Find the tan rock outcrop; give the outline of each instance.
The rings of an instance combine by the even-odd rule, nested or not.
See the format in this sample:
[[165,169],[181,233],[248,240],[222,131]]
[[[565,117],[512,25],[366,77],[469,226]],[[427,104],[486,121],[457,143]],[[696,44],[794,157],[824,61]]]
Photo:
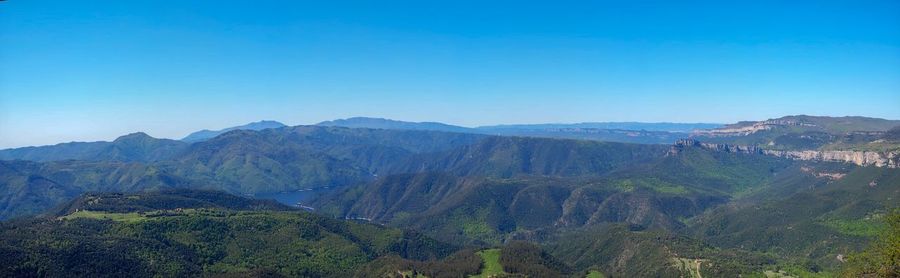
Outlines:
[[872,166],[879,167],[896,168],[900,167],[900,152],[847,151],[839,150],[831,151],[809,150],[773,150],[763,149],[757,146],[749,146],[722,144],[703,143],[693,139],[678,139],[666,155],[677,155],[682,150],[687,147],[697,147],[717,151],[733,153],[760,154],[798,160],[821,161],[850,163],[862,166]]

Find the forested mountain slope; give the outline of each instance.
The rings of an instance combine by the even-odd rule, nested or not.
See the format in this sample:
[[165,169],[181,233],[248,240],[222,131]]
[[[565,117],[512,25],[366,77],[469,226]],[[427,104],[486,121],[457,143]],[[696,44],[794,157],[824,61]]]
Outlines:
[[[330,276],[418,272],[441,276],[482,274],[486,257],[501,260],[503,249],[520,240],[536,244],[538,249],[523,248],[545,268],[513,266],[489,273],[567,275],[581,275],[592,271],[614,277],[703,275],[709,277],[781,273],[795,275],[833,275],[839,273],[845,262],[882,232],[886,213],[897,207],[900,169],[808,160],[795,160],[726,148],[678,144],[672,146],[529,137],[514,137],[419,130],[300,126],[258,130],[234,130],[200,142],[186,143],[133,134],[79,154],[83,159],[12,160],[0,162],[0,219],[19,218],[4,225],[12,249],[2,249],[24,266],[60,261],[56,258],[85,251],[32,244],[24,247],[20,243],[88,241],[84,248],[114,252],[115,263],[132,262],[140,267],[128,270],[148,275],[267,274]],[[340,188],[309,202],[317,215],[295,211],[278,203],[254,201],[231,195],[293,191],[321,187]],[[367,239],[353,231],[330,229],[336,223],[404,240],[414,251]],[[83,274],[107,266],[75,261],[69,266],[6,269],[12,273],[54,272],[84,266]],[[295,228],[311,221],[329,236],[307,239]],[[331,218],[350,219],[418,232],[402,232],[388,228],[350,223]],[[175,258],[160,265],[143,265],[148,255]],[[208,229],[231,238],[184,233],[192,229]],[[879,133],[883,144],[892,144],[894,129]],[[266,243],[264,248],[246,250],[245,239]],[[22,217],[44,213],[62,221]],[[448,257],[457,248],[439,242],[450,242],[468,247]],[[229,193],[209,193],[195,189],[215,189]],[[291,248],[271,250],[277,243]],[[214,239],[218,244],[197,244]],[[556,257],[567,263],[555,266]]]
[[84,196],[68,205],[55,216],[0,223],[0,276],[17,277],[46,276],[86,277],[107,276],[152,277],[164,276],[195,277],[223,274],[245,276],[269,275],[295,277],[346,277],[356,274],[358,268],[379,257],[390,255],[415,261],[443,258],[455,250],[452,246],[435,241],[414,233],[372,225],[335,220],[271,203],[241,198],[218,192],[180,190],[135,194],[95,194]]

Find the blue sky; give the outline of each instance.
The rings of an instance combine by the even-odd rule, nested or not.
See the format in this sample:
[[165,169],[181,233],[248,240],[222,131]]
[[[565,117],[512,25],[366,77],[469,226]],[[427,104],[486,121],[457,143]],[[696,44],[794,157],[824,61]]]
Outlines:
[[0,3],[0,148],[74,141],[110,140],[121,134],[142,130],[156,137],[179,138],[197,129],[216,129],[269,118],[293,125],[354,116],[373,116],[415,121],[438,121],[469,126],[504,123],[615,121],[728,122],[772,118],[790,114],[855,115],[900,119],[900,1],[489,1],[203,1],[65,1],[11,0]]

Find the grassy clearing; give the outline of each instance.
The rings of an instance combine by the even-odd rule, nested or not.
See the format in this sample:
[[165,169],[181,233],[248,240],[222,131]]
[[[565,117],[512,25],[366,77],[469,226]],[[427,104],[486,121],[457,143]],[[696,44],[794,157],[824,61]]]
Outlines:
[[[111,220],[119,222],[136,222],[143,221],[155,218],[170,216],[197,215],[201,215],[210,217],[225,216],[221,211],[197,209],[186,209],[182,210],[162,210],[139,213],[138,212],[124,213],[118,213],[98,211],[83,210],[58,218],[62,220],[68,220],[80,218]],[[253,212],[249,212],[251,215]]]
[[624,192],[628,192],[632,191],[636,188],[645,188],[653,190],[660,193],[679,195],[686,194],[690,192],[683,186],[671,183],[655,178],[637,178],[633,179],[626,179],[617,181],[614,185],[614,187]]
[[100,219],[111,220],[119,222],[136,222],[141,221],[146,219],[146,217],[137,213],[110,213],[106,212],[92,211],[83,210],[61,217],[61,219],[66,220],[81,218]]
[[605,278],[605,276],[600,272],[596,270],[590,270],[586,276],[585,278]]
[[409,270],[411,271],[401,271],[402,277],[417,278],[428,278],[428,277],[419,273],[413,274],[413,271]]
[[816,273],[810,272],[804,268],[792,265],[781,265],[776,269],[772,269],[766,270],[762,272],[762,276],[755,275],[751,275],[748,277],[782,278],[821,278],[838,277],[835,273],[829,272],[820,272]]
[[832,219],[819,220],[819,223],[833,229],[843,234],[847,235],[869,237],[873,237],[885,228],[883,224],[876,220],[872,219]]
[[504,274],[503,268],[499,261],[501,252],[500,249],[487,249],[475,253],[482,258],[483,262],[483,266],[481,274],[472,277],[478,278],[482,278],[495,277],[499,275]]

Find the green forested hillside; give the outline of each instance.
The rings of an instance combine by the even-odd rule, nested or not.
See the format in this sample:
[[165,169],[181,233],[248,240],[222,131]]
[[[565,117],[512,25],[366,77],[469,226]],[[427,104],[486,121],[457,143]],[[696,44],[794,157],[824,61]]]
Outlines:
[[[798,258],[799,262],[818,269],[833,269],[839,262],[838,256],[843,257],[863,247],[883,226],[882,219],[887,212],[896,207],[900,198],[900,170],[870,167],[855,167],[842,173],[846,176],[819,184],[806,184],[811,187],[780,199],[773,198],[742,206],[728,206],[717,208],[697,220],[692,226],[696,236],[711,244],[724,247],[771,253],[787,258]],[[828,167],[810,168],[811,174],[835,170]]]
[[[189,145],[178,141],[154,139],[143,134],[127,135],[111,143],[103,143],[104,147],[83,160],[69,160],[38,162],[17,160],[0,162],[0,174],[3,178],[0,188],[0,219],[35,214],[75,197],[82,192],[109,191],[136,191],[148,189],[170,187],[211,188],[241,194],[288,191],[318,187],[355,184],[373,179],[376,175],[390,171],[398,164],[408,165],[407,161],[417,153],[441,152],[472,143],[484,137],[479,135],[423,131],[382,130],[300,126],[291,128],[273,129],[258,131],[235,130],[213,139]],[[171,141],[181,149],[176,153],[170,153],[169,144],[158,143]],[[57,152],[51,147],[41,148],[40,152],[48,155]],[[93,159],[93,155],[116,155],[112,157]],[[114,158],[119,156],[144,158],[122,160]],[[157,160],[157,153],[167,153]]]
[[397,172],[409,172],[436,171],[452,173],[461,176],[484,176],[506,178],[521,175],[564,176],[597,176],[605,174],[613,170],[638,163],[649,161],[662,156],[669,147],[658,145],[648,145],[557,139],[518,137],[488,137],[473,144],[462,146],[444,153],[422,155],[410,161],[406,167]]
[[491,277],[583,277],[587,272],[574,271],[566,264],[558,260],[537,245],[527,242],[517,241],[495,248],[488,248],[477,251],[470,249],[465,249],[455,253],[441,260],[423,262],[401,258],[396,256],[383,257],[368,264],[357,274],[362,277],[471,277],[476,278]]
[[[449,171],[458,175],[509,177],[520,175],[597,176],[621,167],[658,156],[666,149],[662,146],[621,144],[551,139],[488,137],[480,135],[426,131],[355,129],[332,127],[300,126],[259,131],[235,130],[206,141],[191,144],[173,158],[154,162],[82,161],[55,161],[40,163],[21,161],[2,162],[10,178],[0,192],[0,211],[3,218],[37,213],[85,191],[132,191],[164,187],[212,188],[239,194],[291,191],[309,188],[361,184],[391,174],[436,170]],[[25,186],[43,182],[43,186]]]
[[428,231],[436,237],[451,240],[469,240],[498,243],[512,236],[527,235],[529,231],[560,227],[578,227],[603,223],[623,222],[646,227],[677,228],[684,226],[682,220],[703,213],[706,209],[722,204],[739,195],[764,188],[782,172],[795,166],[790,161],[754,156],[741,156],[697,150],[675,157],[660,157],[648,162],[632,162],[630,167],[623,167],[605,174],[599,171],[577,177],[549,177],[521,174],[513,178],[480,177],[476,175],[457,176],[452,174],[431,172],[394,175],[381,178],[371,183],[348,189],[334,197],[321,199],[316,204],[325,211],[341,217],[364,218],[383,223],[415,227]]
[[[547,243],[553,254],[570,262],[579,270],[594,268],[608,274],[627,277],[665,275],[678,276],[688,270],[713,275],[731,275],[781,271],[785,273],[835,273],[842,267],[838,258],[862,248],[879,228],[879,214],[896,205],[898,181],[893,177],[900,172],[896,169],[786,160],[758,155],[715,152],[698,148],[617,169],[604,174],[574,177],[521,175],[511,178],[468,176],[432,172],[386,176],[366,185],[351,188],[315,202],[323,211],[340,217],[361,218],[400,227],[413,227],[441,240],[488,246],[519,239]],[[743,258],[753,258],[750,264],[741,263]]]
[[900,277],[900,248],[896,248],[900,245],[900,209],[895,209],[883,217],[884,227],[877,234],[877,238],[872,241],[864,250],[850,255],[847,264],[842,270],[841,275],[845,277]]
[[365,218],[382,223],[413,227],[429,232],[436,237],[444,239],[494,243],[499,243],[510,237],[527,236],[531,231],[557,227],[576,227],[611,222],[624,222],[638,225],[674,228],[682,225],[679,219],[697,214],[712,206],[723,203],[729,199],[726,195],[686,194],[679,192],[660,193],[653,187],[663,182],[640,184],[629,184],[623,188],[624,181],[618,180],[527,178],[505,179],[491,179],[459,178],[441,174],[423,174],[389,176],[361,189],[350,189],[342,196],[334,197],[341,203],[332,203],[326,200],[317,202],[322,210],[342,217]]
[[420,234],[371,225],[335,220],[261,201],[248,200],[222,193],[198,191],[172,191],[143,194],[98,194],[85,196],[61,210],[59,217],[24,219],[0,224],[0,254],[5,259],[0,262],[0,276],[11,277],[49,276],[63,277],[127,276],[131,277],[174,276],[186,277],[214,274],[237,274],[270,273],[288,276],[317,277],[347,277],[356,273],[357,268],[381,256],[391,255],[417,261],[442,258],[455,250],[452,246],[426,238]]
[[774,268],[777,262],[774,258],[765,254],[733,249],[721,249],[704,243],[700,240],[678,234],[674,232],[658,229],[647,229],[621,224],[606,224],[596,226],[562,231],[546,240],[547,248],[555,256],[561,260],[567,262],[575,269],[595,269],[611,277],[695,277],[694,272],[704,277],[733,277],[763,272],[766,268]]
[[[13,276],[61,276],[63,272],[92,277],[117,264],[135,265],[123,270],[144,276],[255,275],[320,276],[405,276],[452,277],[499,274],[511,277],[604,275],[610,277],[719,277],[776,275],[827,276],[842,274],[849,258],[867,258],[859,252],[885,230],[886,213],[897,206],[900,169],[808,161],[795,161],[757,154],[733,153],[686,147],[673,154],[668,146],[520,137],[503,137],[429,131],[361,129],[313,126],[300,126],[258,131],[236,130],[188,146],[164,159],[155,159],[155,145],[113,152],[114,157],[143,157],[135,160],[114,159],[43,161],[0,161],[0,218],[19,218],[2,222],[3,253],[12,260],[1,269]],[[325,186],[340,188],[309,202],[316,215],[272,202],[233,196],[264,192],[283,192]],[[873,270],[855,260],[854,269]],[[125,141],[143,142],[138,134]]]

